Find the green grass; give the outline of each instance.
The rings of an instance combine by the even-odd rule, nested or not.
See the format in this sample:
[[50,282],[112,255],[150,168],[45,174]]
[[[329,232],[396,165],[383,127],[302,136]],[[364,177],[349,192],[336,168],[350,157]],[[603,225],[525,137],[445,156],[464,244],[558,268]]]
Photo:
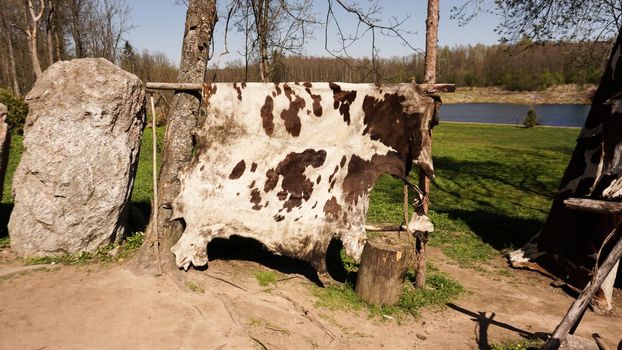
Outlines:
[[276,273],[274,271],[270,271],[258,270],[254,272],[254,275],[256,279],[260,286],[267,286],[271,284],[276,284],[278,278]]
[[504,342],[497,344],[493,344],[489,346],[489,350],[534,350],[539,349],[543,346],[545,342],[541,339],[524,339],[519,341]]
[[[430,266],[428,275],[426,279],[426,287],[421,289],[415,289],[411,283],[406,283],[399,302],[396,306],[386,307],[380,307],[368,304],[362,300],[357,296],[351,283],[345,283],[339,286],[329,286],[325,288],[314,287],[313,292],[317,299],[317,306],[324,307],[335,310],[356,310],[366,309],[371,317],[379,317],[385,315],[389,316],[393,315],[399,317],[408,314],[415,316],[419,316],[421,311],[425,308],[441,308],[453,300],[464,291],[462,286],[456,281]],[[409,272],[408,281],[414,280],[414,275]]]
[[[67,254],[56,256],[49,256],[25,259],[24,262],[27,265],[50,264],[75,265],[82,265],[98,263],[123,262],[135,252],[142,244],[144,239],[144,235],[141,231],[133,234],[125,239],[121,244],[110,244],[103,247],[92,253],[83,252],[74,254]],[[115,249],[117,250],[116,254],[110,254]]]
[[197,293],[202,294],[205,292],[205,289],[197,283],[190,281],[189,280],[186,284],[187,287],[192,291]]
[[[562,175],[571,155],[579,129],[546,128],[528,129],[508,126],[476,125],[447,123],[435,127],[433,150],[436,179],[431,188],[430,216],[434,222],[436,231],[431,236],[431,245],[441,247],[445,254],[461,264],[468,266],[475,265],[504,250],[519,247],[540,229],[545,219]],[[402,189],[400,181],[384,175],[376,184],[371,196],[368,218],[369,222],[402,222]],[[413,171],[410,180],[416,183],[416,175]]]

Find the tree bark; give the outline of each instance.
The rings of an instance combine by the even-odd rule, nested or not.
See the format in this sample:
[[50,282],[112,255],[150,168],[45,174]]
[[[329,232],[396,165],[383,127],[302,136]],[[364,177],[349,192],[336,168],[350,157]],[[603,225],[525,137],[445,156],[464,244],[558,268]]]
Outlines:
[[46,37],[47,41],[48,59],[49,65],[51,65],[55,62],[54,55],[54,40],[53,36],[54,26],[55,8],[52,0],[49,0],[48,5],[47,17],[46,22]]
[[[439,0],[428,0],[428,4],[426,24],[426,45],[424,73],[424,83],[429,84],[436,84],[436,70],[438,33],[439,19]],[[417,262],[415,288],[423,288],[425,285],[426,272],[427,250],[428,232],[422,232],[416,234],[417,240]],[[424,201],[421,210],[421,214],[428,215],[429,203],[430,180],[422,170],[419,175],[419,187],[425,194]]]
[[[159,229],[159,238],[162,255],[162,264],[164,270],[176,269],[173,255],[169,249],[177,242],[183,231],[184,226],[182,221],[178,220],[171,221],[172,210],[171,204],[179,193],[180,185],[178,174],[190,161],[193,153],[194,147],[193,131],[197,124],[200,102],[200,92],[178,92],[173,97],[172,105],[167,120],[161,165],[158,183],[159,188],[158,205],[158,223],[151,222],[149,226],[157,224]],[[216,0],[190,0],[188,4],[183,41],[178,82],[191,83],[202,83],[206,74],[209,51],[213,29],[217,19]],[[137,256],[137,264],[144,268],[155,267],[155,262],[151,248],[158,237],[153,237],[152,230],[148,230],[146,240]]]
[[400,239],[399,235],[393,232],[391,233],[386,233],[379,237],[368,240],[364,247],[361,258],[361,262],[357,277],[355,292],[362,299],[371,304],[382,306],[394,305],[398,303],[403,289],[406,273],[411,261],[413,252],[410,244]]
[[426,41],[424,82],[432,84],[436,82],[437,45],[438,41],[439,11],[439,0],[428,0],[427,16],[426,23]]

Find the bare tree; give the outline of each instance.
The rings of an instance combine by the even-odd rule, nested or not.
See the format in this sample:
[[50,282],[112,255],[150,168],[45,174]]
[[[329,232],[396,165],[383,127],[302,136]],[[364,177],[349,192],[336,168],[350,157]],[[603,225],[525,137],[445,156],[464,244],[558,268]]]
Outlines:
[[[158,225],[159,235],[161,239],[161,250],[165,252],[163,260],[164,268],[174,268],[175,264],[170,249],[177,241],[182,234],[184,225],[180,220],[170,220],[172,213],[171,202],[179,195],[180,183],[178,177],[179,171],[189,163],[193,155],[194,145],[193,130],[197,124],[200,105],[200,96],[186,92],[177,92],[173,98],[171,110],[167,120],[163,153],[158,182],[159,190],[158,207],[152,210],[158,210],[158,223],[151,222],[149,226]],[[217,20],[216,0],[189,0],[186,19],[178,81],[188,83],[202,83],[205,76],[214,26]],[[150,266],[151,246],[158,243],[158,237],[154,237],[152,228],[147,233],[146,241],[137,257],[137,264],[143,267]]]
[[38,12],[35,8],[36,0],[24,0],[25,11],[27,22],[27,27],[20,29],[26,34],[29,46],[28,46],[35,78],[38,79],[42,73],[41,67],[38,55],[38,48],[37,39],[39,24],[44,13],[45,7],[45,0],[38,0],[39,9]]
[[233,17],[235,28],[240,32],[244,33],[246,39],[244,56],[248,67],[248,61],[253,58],[259,63],[261,81],[275,80],[273,74],[280,65],[280,59],[287,54],[301,54],[306,41],[311,35],[311,29],[313,25],[318,23],[311,13],[312,1],[308,0],[289,1],[285,0],[234,0],[228,6],[228,13],[227,24]]
[[[407,40],[406,36],[413,33],[404,28],[404,23],[410,18],[410,14],[400,18],[392,18],[387,21],[383,21],[380,16],[382,12],[382,8],[377,0],[371,0],[368,8],[363,8],[355,3],[351,3],[344,0],[327,0],[327,5],[326,18],[324,30],[325,40],[325,50],[331,55],[338,58],[352,58],[348,51],[352,45],[362,39],[367,35],[371,35],[370,51],[371,55],[371,67],[368,71],[368,74],[374,74],[374,81],[380,81],[381,77],[378,67],[378,57],[379,51],[376,44],[378,36],[382,36],[396,39],[415,53],[421,53],[421,50],[417,49]],[[335,8],[341,8],[358,20],[358,24],[354,33],[348,33],[341,27],[339,18],[335,13]],[[331,25],[335,27],[338,44],[336,49],[329,47],[329,33]]]
[[466,0],[463,4],[452,9],[452,18],[458,19],[462,24],[467,23],[481,12],[488,12],[498,15],[502,20],[496,30],[502,37],[502,41],[517,41],[526,36],[537,41],[566,40],[592,40],[596,41],[613,36],[622,28],[622,0],[496,0]]

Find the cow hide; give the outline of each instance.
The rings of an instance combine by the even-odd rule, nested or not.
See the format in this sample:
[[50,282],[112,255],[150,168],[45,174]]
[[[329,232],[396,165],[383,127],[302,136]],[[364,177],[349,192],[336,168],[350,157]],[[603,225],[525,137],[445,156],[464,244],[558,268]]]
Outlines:
[[181,192],[173,203],[173,219],[185,220],[185,231],[173,249],[179,267],[202,266],[208,262],[206,245],[216,237],[226,238],[235,235],[256,239],[273,252],[309,261],[318,271],[324,271],[326,250],[332,238],[341,240],[348,255],[356,259],[360,257],[366,237],[365,225],[369,195],[376,180],[385,172],[405,180],[414,162],[432,178],[434,174],[431,156],[431,129],[436,122],[437,102],[412,84],[393,85],[314,83],[269,84],[265,83],[233,84],[206,84],[203,91],[206,114],[196,132],[197,145],[195,155],[188,167],[180,173]]

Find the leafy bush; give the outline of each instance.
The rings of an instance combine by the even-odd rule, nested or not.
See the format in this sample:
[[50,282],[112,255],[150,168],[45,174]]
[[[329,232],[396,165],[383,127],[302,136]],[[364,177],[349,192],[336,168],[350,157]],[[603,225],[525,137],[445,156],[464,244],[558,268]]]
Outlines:
[[23,134],[23,129],[27,113],[28,113],[28,108],[22,97],[17,96],[13,95],[11,91],[7,89],[0,88],[0,103],[4,104],[8,107],[8,111],[7,122],[8,123],[10,132],[14,134]]
[[526,128],[531,128],[535,127],[538,123],[538,118],[534,108],[530,107],[526,116],[524,119],[523,123]]

